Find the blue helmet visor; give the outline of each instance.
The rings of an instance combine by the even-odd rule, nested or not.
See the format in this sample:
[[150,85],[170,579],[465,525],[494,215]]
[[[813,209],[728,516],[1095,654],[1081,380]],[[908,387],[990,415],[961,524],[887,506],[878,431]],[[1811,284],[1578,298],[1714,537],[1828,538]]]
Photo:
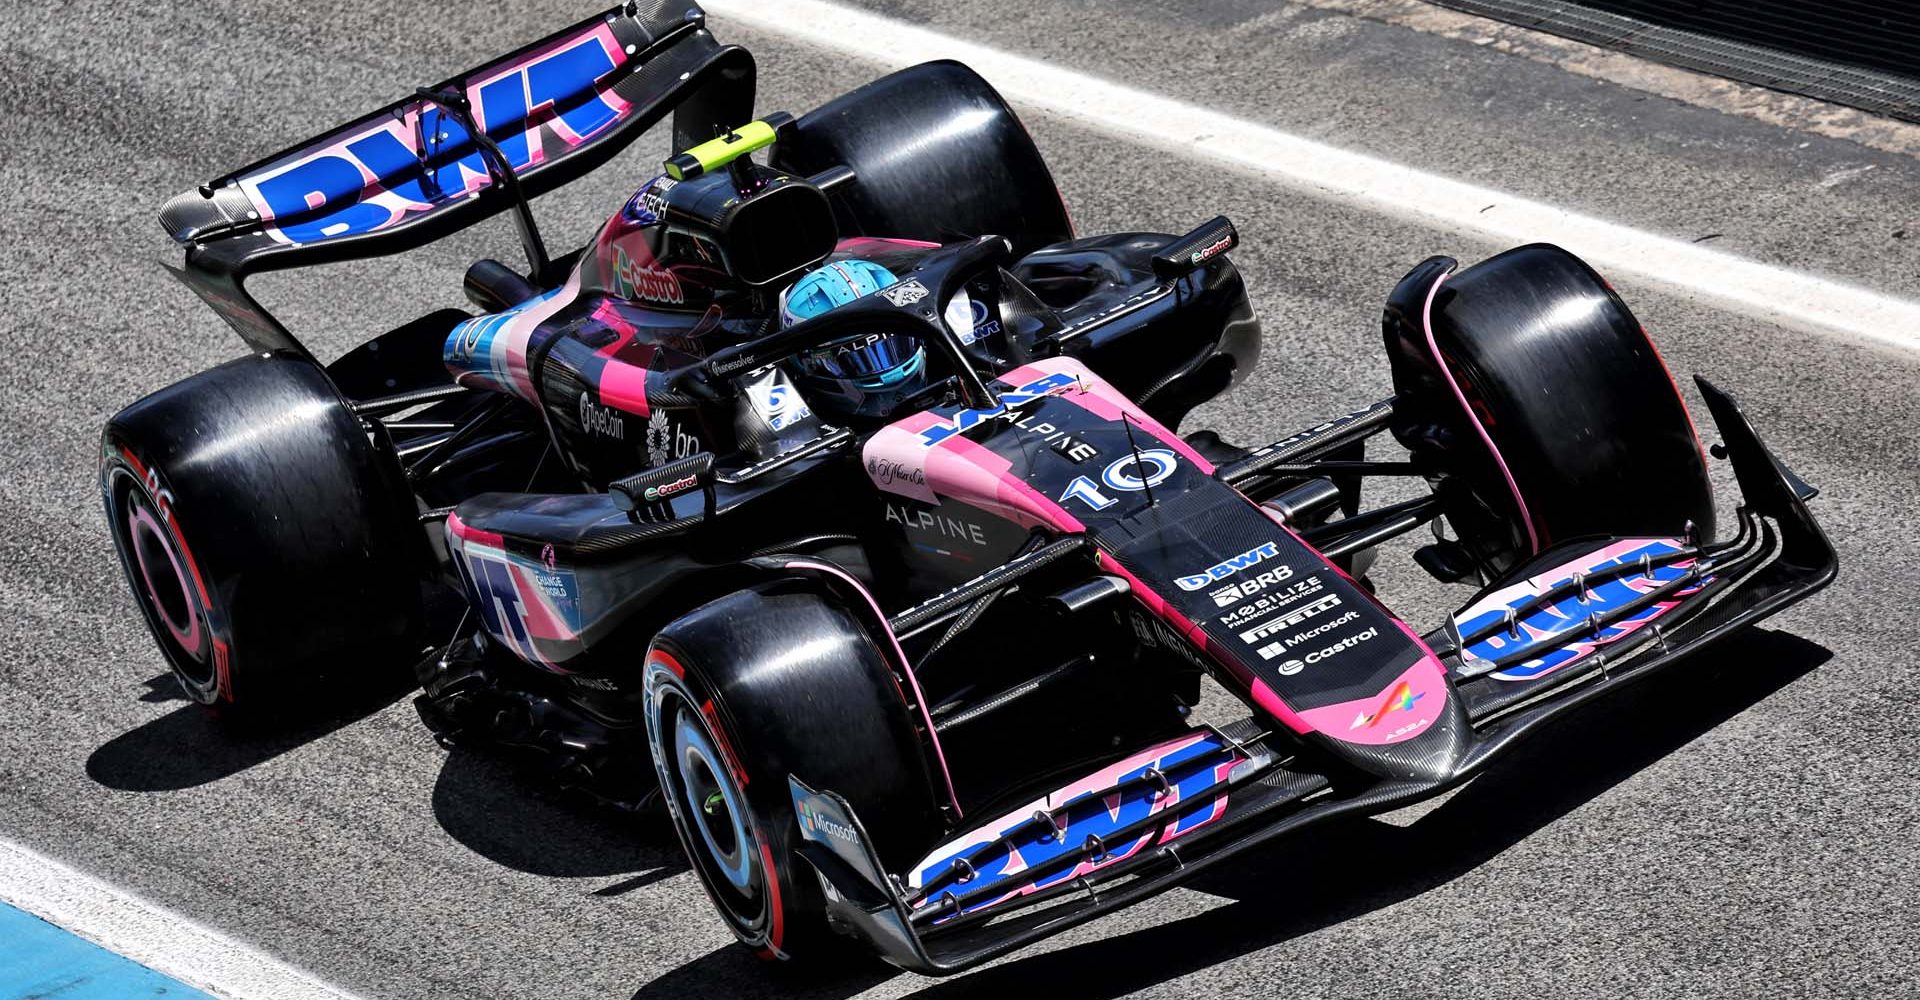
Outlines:
[[814,374],[859,381],[880,380],[890,383],[911,373],[904,370],[921,354],[917,339],[892,335],[872,334],[805,352],[801,357],[803,368]]

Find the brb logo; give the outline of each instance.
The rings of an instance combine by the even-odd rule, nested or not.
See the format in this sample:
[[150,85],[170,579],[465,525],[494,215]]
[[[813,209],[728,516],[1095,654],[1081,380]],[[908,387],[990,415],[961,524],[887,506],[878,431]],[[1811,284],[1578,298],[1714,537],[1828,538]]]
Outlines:
[[[490,180],[483,156],[464,127],[432,104],[413,101],[388,118],[346,135],[333,135],[238,181],[277,241],[296,244],[375,231],[397,223],[410,212],[425,212],[487,185]],[[498,144],[515,172],[545,161],[550,140],[568,149],[581,145],[618,120],[630,105],[599,83],[628,58],[608,25],[599,22],[579,36],[562,39],[514,62],[490,67],[463,82],[475,122]],[[456,160],[440,161],[439,155],[464,150]]]

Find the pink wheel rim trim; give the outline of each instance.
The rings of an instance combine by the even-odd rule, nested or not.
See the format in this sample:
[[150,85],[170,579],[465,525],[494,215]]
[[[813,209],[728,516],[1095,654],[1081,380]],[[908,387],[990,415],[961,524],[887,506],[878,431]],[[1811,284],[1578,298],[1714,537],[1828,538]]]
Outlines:
[[[192,589],[184,569],[167,534],[144,504],[135,503],[127,517],[131,544],[147,592],[147,597],[157,616],[184,653],[196,660],[204,660],[205,652],[200,618],[194,607]],[[147,546],[141,543],[143,534],[150,535],[166,555],[186,614],[184,623],[175,621],[159,595],[152,568],[147,558]]]

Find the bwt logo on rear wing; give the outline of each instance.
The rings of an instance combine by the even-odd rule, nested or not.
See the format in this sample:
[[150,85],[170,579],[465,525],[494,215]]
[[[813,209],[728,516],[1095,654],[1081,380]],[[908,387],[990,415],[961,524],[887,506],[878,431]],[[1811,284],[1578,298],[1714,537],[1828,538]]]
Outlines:
[[[372,231],[394,224],[410,212],[424,212],[492,183],[481,150],[460,122],[426,101],[405,104],[393,115],[348,134],[336,134],[237,180],[272,235],[279,242],[302,243]],[[628,58],[609,24],[597,21],[580,36],[562,41],[462,80],[476,124],[496,142],[516,173],[545,159],[551,145],[562,152],[583,144],[620,118],[630,105],[603,84]]]
[[[606,160],[668,111],[685,112],[675,130],[704,140],[718,120],[735,121],[751,112],[751,58],[742,50],[714,42],[696,5],[689,3],[654,11],[617,7],[430,89],[464,98],[473,121],[495,143],[531,198]],[[485,154],[461,121],[430,100],[407,98],[172,200],[162,212],[162,223],[180,243],[197,243],[227,235],[254,234],[261,247],[248,246],[245,254],[403,229],[412,221],[462,206],[494,183]],[[534,182],[549,167],[591,147],[598,151],[571,170]],[[481,198],[486,210],[460,213],[459,228],[505,206],[497,198]]]

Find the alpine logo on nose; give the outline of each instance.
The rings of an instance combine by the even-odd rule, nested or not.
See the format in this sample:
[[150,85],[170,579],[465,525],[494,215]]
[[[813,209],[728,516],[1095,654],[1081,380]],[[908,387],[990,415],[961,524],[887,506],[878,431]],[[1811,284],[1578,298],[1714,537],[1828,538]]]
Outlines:
[[1278,556],[1276,543],[1268,542],[1226,560],[1209,568],[1205,573],[1182,576],[1176,580],[1182,590],[1195,591],[1203,589],[1214,583],[1260,563],[1268,558]]

